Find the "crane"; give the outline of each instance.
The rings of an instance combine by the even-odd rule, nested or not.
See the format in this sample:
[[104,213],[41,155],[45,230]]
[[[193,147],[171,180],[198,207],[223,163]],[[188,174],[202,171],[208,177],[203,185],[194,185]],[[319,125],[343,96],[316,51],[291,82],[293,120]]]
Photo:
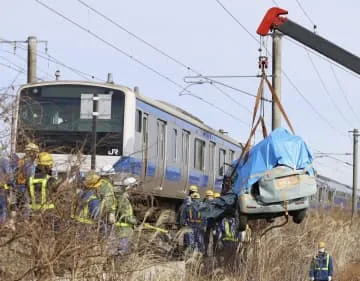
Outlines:
[[306,46],[316,51],[346,68],[360,75],[360,58],[346,50],[331,42],[315,33],[292,21],[283,15],[289,14],[287,10],[277,7],[273,7],[268,10],[257,30],[257,33],[262,36],[266,35],[272,30],[277,30]]

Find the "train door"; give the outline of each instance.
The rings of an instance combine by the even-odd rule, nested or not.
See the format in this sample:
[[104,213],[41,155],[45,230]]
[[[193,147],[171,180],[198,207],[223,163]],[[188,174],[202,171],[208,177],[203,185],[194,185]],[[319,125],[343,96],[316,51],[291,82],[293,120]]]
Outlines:
[[182,169],[181,167],[182,173],[182,177],[184,185],[184,191],[188,190],[187,189],[189,174],[189,167],[190,147],[190,134],[188,131],[184,130],[182,132]]
[[161,120],[157,120],[157,174],[157,180],[159,187],[163,187],[164,180],[164,176],[166,164],[166,122]]
[[148,170],[148,156],[149,158],[148,152],[149,148],[148,144],[149,142],[148,125],[148,115],[144,113],[143,115],[142,122],[142,157],[143,161],[142,172],[143,182],[146,183],[147,176]]
[[209,179],[209,188],[214,188],[215,178],[215,172],[214,174],[215,168],[215,145],[217,145],[213,142],[210,142],[209,145],[209,158],[208,158],[209,163],[208,167],[209,169],[208,173]]

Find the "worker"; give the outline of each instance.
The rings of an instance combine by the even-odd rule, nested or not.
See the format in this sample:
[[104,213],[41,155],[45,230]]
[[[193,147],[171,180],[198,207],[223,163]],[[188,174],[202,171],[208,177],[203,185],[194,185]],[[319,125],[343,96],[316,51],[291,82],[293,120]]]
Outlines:
[[107,237],[110,233],[113,225],[116,221],[115,213],[116,211],[116,200],[114,192],[114,188],[111,177],[114,173],[114,170],[108,168],[110,167],[106,166],[100,170],[100,176],[92,171],[93,176],[98,179],[96,186],[98,186],[98,194],[101,201],[101,228],[100,230],[103,238]]
[[101,202],[97,194],[97,190],[100,185],[96,185],[99,179],[94,180],[94,177],[88,175],[88,176],[84,181],[84,185],[83,189],[77,190],[76,198],[72,213],[72,218],[81,223],[86,224],[92,227],[96,225],[97,221],[100,217],[101,207]]
[[123,186],[119,186],[115,189],[116,205],[117,205],[115,217],[116,220],[110,236],[109,243],[110,254],[116,259],[114,260],[119,260],[123,256],[131,252],[131,238],[133,235],[133,229],[137,222],[133,212],[133,209],[129,199],[129,195],[127,189],[130,185],[125,178]]
[[15,170],[15,185],[13,189],[14,197],[13,195],[14,200],[12,200],[11,205],[11,209],[15,216],[16,212],[23,211],[23,215],[26,216],[28,215],[28,208],[26,207],[30,202],[28,191],[26,188],[26,185],[31,177],[34,176],[36,167],[36,162],[38,158],[39,152],[39,147],[33,143],[28,143],[25,148],[25,157],[18,159],[17,164]]
[[[11,160],[7,157],[3,157],[1,158],[0,159],[0,224],[4,224],[7,222],[8,214],[8,203],[10,195],[10,190],[13,184],[14,184],[13,180],[14,180],[13,174],[14,176],[13,170],[11,166]],[[9,221],[8,225],[7,226],[12,229],[14,229],[14,221]]]
[[240,235],[237,230],[236,219],[233,217],[226,216],[219,222],[217,231],[218,237],[218,243],[216,251],[223,259],[223,264],[232,267],[234,264],[236,254],[240,240]]
[[214,192],[211,190],[207,190],[205,194],[205,197],[203,201],[204,202],[210,201],[214,199]]
[[56,179],[52,176],[52,172],[53,160],[51,154],[44,152],[40,152],[38,158],[38,163],[35,170],[35,174],[29,178],[28,185],[28,191],[30,198],[30,206],[33,211],[53,209],[56,207],[51,201],[53,193],[55,193],[57,188]]
[[184,227],[184,217],[186,213],[186,206],[188,206],[191,202],[191,194],[199,192],[198,191],[198,187],[195,185],[190,185],[188,189],[188,194],[184,199],[178,210],[176,218],[176,224],[178,228]]
[[201,204],[200,197],[199,193],[195,192],[191,194],[191,202],[189,206],[185,211],[185,224],[190,227],[190,231],[186,236],[186,246],[192,250],[199,252],[203,254],[205,253],[204,240],[203,236],[202,221],[201,214],[199,210]]
[[310,276],[311,280],[316,281],[330,281],[332,280],[333,272],[333,262],[332,257],[328,254],[330,253],[325,252],[325,243],[323,242],[319,242],[318,247],[318,252],[317,254],[312,260],[310,268]]

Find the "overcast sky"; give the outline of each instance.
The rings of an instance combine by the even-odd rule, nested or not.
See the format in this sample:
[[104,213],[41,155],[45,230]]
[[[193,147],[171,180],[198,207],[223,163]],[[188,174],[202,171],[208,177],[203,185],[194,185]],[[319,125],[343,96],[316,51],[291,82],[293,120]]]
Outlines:
[[[155,46],[185,65],[204,75],[258,75],[257,65],[259,44],[243,29],[242,25],[258,40],[256,30],[266,10],[277,3],[283,8],[288,10],[290,19],[312,30],[315,22],[318,34],[354,53],[360,55],[357,31],[360,2],[355,0],[339,1],[282,0],[244,1],[224,0],[220,2],[238,19],[238,23],[226,13],[216,0],[148,1],[82,0],[92,7],[103,13],[123,27]],[[254,98],[222,86],[218,89],[210,85],[194,85],[189,88],[192,93],[232,115],[227,115],[206,103],[189,95],[178,96],[181,88],[120,53],[125,52],[182,86],[186,86],[182,77],[196,74],[165,57],[102,18],[75,0],[40,0],[109,42],[119,50],[114,49],[40,5],[34,0],[2,0],[1,32],[0,39],[23,41],[31,34],[42,40],[48,40],[48,54],[69,66],[103,79],[111,72],[116,83],[131,87],[138,86],[143,94],[156,99],[161,99],[180,106],[197,116],[215,129],[225,129],[232,137],[244,142],[248,138]],[[352,152],[352,138],[348,131],[359,126],[360,112],[359,77],[341,69],[316,55],[307,53],[304,48],[284,38],[283,43],[283,103],[297,134],[303,137],[314,153],[325,152],[345,162],[352,162],[352,157],[332,154]],[[15,50],[13,45],[2,43],[0,47],[0,88],[7,87],[15,80],[14,84],[26,83],[26,76],[1,64],[10,65],[15,69],[25,68],[26,44],[18,44]],[[352,167],[329,157],[316,158],[316,167],[320,173],[348,184],[352,184]],[[38,76],[45,80],[52,79],[56,70],[60,70],[62,79],[85,79],[72,71],[45,58],[45,44],[39,43],[38,49],[42,56],[38,61]],[[240,89],[255,94],[259,83],[258,78],[236,78],[219,80]],[[266,103],[265,118],[271,124],[270,105]],[[271,51],[271,37],[264,40],[267,48]],[[323,82],[318,77],[313,65],[317,68]],[[300,9],[299,2],[310,18]],[[257,134],[256,142],[262,137]],[[311,102],[311,108],[305,99]]]

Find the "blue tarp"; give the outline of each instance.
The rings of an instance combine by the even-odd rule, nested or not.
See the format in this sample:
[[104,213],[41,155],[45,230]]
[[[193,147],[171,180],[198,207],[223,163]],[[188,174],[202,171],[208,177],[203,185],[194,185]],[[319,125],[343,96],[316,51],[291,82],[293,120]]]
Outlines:
[[[237,176],[234,183],[234,190],[237,194],[242,193],[247,191],[249,187],[258,181],[263,173],[279,165],[284,165],[296,170],[305,168],[312,163],[313,157],[308,147],[303,140],[299,136],[293,135],[283,128],[279,128],[275,130],[266,138],[253,147],[250,151],[248,159],[245,164],[243,158],[236,170]],[[234,168],[238,160],[234,160],[233,166]],[[311,169],[309,174],[313,174],[313,170]]]

